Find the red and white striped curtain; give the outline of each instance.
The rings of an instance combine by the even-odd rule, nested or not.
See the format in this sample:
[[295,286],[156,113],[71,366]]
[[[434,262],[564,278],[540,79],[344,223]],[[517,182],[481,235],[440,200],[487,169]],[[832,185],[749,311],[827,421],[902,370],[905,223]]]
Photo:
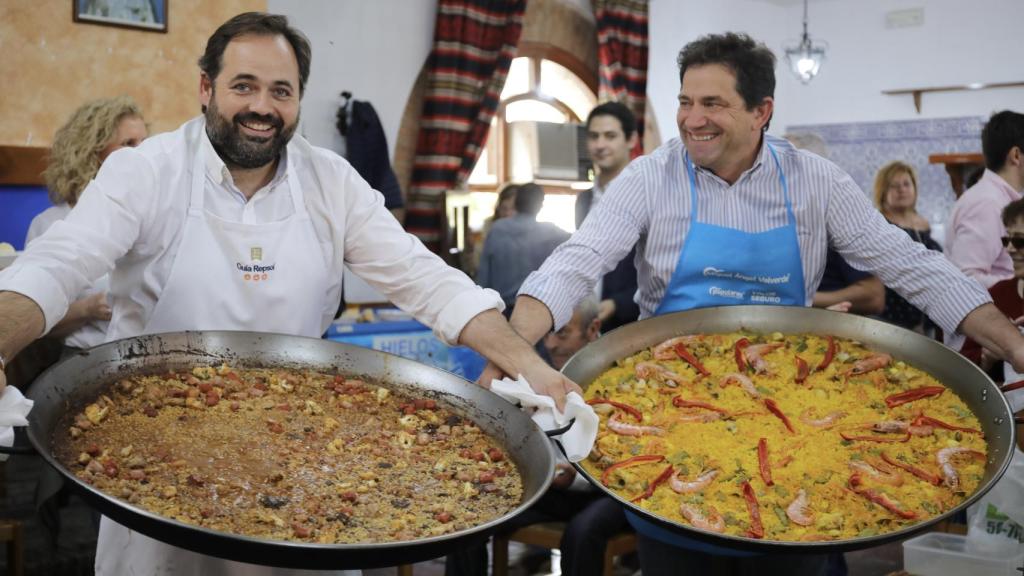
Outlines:
[[634,156],[642,154],[648,58],[648,0],[595,0],[595,12],[597,24],[599,73],[599,101],[616,101],[626,104],[636,115],[639,136],[637,146],[633,152]]
[[436,252],[440,250],[446,224],[444,212],[444,192],[467,179],[483,148],[520,35],[526,0],[439,0],[433,48],[428,60],[427,85],[406,211],[406,229],[417,236],[427,247]]

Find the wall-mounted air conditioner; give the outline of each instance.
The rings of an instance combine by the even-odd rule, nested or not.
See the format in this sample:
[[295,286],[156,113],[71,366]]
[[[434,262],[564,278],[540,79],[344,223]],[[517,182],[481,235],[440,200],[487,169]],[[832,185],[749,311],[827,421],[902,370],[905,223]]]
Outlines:
[[526,182],[536,180],[586,181],[591,165],[586,149],[586,127],[578,124],[563,124],[529,121],[521,121],[509,123],[509,142],[510,176],[512,182]]

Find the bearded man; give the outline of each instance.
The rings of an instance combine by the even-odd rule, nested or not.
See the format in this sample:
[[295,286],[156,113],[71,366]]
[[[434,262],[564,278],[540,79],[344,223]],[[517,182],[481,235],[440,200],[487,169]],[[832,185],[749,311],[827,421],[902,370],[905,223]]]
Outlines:
[[[500,295],[476,286],[467,276],[448,266],[403,229],[383,206],[383,200],[344,159],[295,135],[301,98],[309,74],[311,53],[308,41],[281,16],[250,12],[232,18],[214,32],[200,61],[199,97],[204,114],[172,132],[154,136],[140,146],[112,152],[67,218],[51,227],[0,278],[0,391],[5,385],[4,362],[61,320],[75,294],[104,274],[111,273],[112,318],[106,340],[183,330],[244,330],[320,337],[332,320],[339,298],[344,265],[437,332],[445,342],[470,346],[509,373],[521,373],[539,392],[549,394],[563,407],[566,392],[580,389],[548,366],[504,321]],[[96,574],[281,575],[301,572],[227,561],[175,548],[104,518],[101,524],[96,562]]]

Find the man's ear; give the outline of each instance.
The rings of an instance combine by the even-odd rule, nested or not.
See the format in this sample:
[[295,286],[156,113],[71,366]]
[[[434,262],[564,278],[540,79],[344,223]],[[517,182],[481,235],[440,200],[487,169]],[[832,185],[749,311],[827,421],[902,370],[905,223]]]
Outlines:
[[630,150],[634,149],[638,145],[639,135],[638,131],[634,130],[632,134],[627,139],[627,145]]
[[601,322],[600,318],[595,318],[590,324],[587,328],[586,333],[586,338],[588,342],[592,342],[598,338],[600,334]]
[[763,131],[771,119],[774,111],[774,101],[772,97],[765,97],[760,104],[754,107],[755,122],[755,126],[758,132]]
[[208,77],[206,73],[202,72],[201,71],[199,87],[199,101],[204,111],[208,106],[212,98],[213,90],[213,81]]

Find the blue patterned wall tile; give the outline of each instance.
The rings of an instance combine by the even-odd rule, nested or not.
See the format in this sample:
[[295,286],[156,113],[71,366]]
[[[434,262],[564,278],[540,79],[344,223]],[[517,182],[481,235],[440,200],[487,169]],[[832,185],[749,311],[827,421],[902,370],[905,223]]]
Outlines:
[[885,164],[894,160],[901,160],[915,167],[919,180],[918,212],[932,223],[940,231],[952,209],[955,198],[944,164],[928,164],[928,157],[933,154],[964,153],[976,153],[981,151],[980,133],[987,119],[983,117],[952,118],[860,123],[801,125],[788,127],[787,134],[816,136],[824,141],[828,158],[848,172],[869,197],[873,197],[873,183],[876,172]]

